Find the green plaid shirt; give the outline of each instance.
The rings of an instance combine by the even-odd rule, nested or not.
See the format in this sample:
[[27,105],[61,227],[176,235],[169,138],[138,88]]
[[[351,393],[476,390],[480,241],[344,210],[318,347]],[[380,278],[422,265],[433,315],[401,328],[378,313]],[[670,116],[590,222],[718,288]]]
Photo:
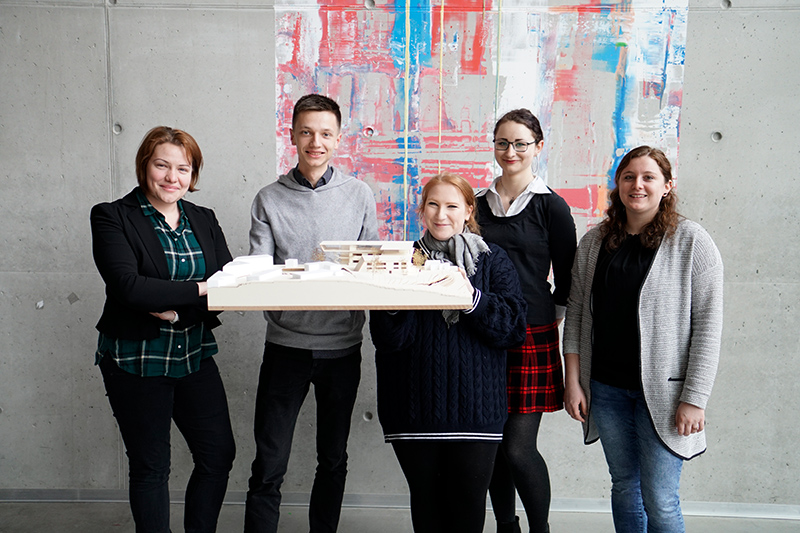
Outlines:
[[[159,338],[139,341],[110,338],[100,332],[96,357],[96,363],[105,356],[111,356],[123,371],[145,377],[155,376],[182,377],[198,370],[200,361],[217,353],[218,347],[212,332],[202,322],[182,330],[176,329],[166,321],[162,321]],[[206,266],[202,251],[193,233],[188,219],[183,210],[182,201],[178,202],[180,220],[178,228],[174,230],[168,225],[163,215],[154,208],[141,191],[136,190],[142,211],[151,221],[164,250],[171,281],[202,281],[205,274]]]

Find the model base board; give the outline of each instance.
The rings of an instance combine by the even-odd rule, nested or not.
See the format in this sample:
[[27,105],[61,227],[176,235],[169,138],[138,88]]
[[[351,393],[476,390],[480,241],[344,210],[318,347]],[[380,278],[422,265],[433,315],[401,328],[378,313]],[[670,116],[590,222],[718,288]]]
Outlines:
[[324,254],[338,254],[337,262],[318,261],[301,264],[289,258],[284,265],[273,265],[271,256],[248,256],[238,257],[209,279],[208,306],[211,310],[360,310],[453,309],[469,309],[472,305],[472,295],[468,284],[459,270],[452,265],[430,260],[420,267],[413,264],[413,242],[339,241],[320,243]]

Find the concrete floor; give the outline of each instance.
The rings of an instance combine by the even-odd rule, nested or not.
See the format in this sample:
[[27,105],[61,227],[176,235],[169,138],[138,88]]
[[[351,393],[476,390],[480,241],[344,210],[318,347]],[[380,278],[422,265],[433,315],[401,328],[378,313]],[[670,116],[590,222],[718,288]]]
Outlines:
[[[27,503],[1,502],[0,507],[0,533],[62,533],[70,532],[93,533],[134,533],[134,527],[127,503],[108,502],[88,503]],[[339,532],[344,533],[411,533],[410,512],[406,509],[358,508],[348,507],[343,509]],[[800,521],[790,520],[764,520],[686,516],[687,533],[800,533]],[[610,513],[576,513],[556,512],[551,514],[551,529],[553,533],[614,533]],[[308,531],[307,526],[306,508],[302,506],[284,506],[282,512],[280,533],[304,533]],[[221,513],[218,531],[224,533],[242,531],[244,506],[240,504],[225,504]],[[182,532],[182,504],[172,504],[172,533]],[[486,533],[495,533],[491,514],[487,512]]]

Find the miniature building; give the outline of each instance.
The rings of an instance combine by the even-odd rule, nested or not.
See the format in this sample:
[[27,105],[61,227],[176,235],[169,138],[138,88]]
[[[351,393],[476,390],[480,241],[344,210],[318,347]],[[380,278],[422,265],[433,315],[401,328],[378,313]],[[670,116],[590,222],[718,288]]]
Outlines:
[[336,253],[338,262],[353,271],[369,271],[387,273],[401,272],[406,274],[412,264],[413,246],[413,241],[384,242],[380,241],[324,241],[319,245],[325,253]]

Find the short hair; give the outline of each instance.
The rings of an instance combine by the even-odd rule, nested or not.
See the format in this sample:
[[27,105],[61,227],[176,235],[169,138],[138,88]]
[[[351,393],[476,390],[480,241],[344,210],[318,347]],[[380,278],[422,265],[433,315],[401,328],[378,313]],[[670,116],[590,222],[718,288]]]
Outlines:
[[334,114],[337,121],[337,126],[341,131],[341,111],[339,105],[332,99],[326,96],[317,94],[307,94],[299,99],[296,103],[294,107],[292,119],[292,128],[295,128],[296,121],[300,114],[311,111],[326,111]]
[[[619,193],[619,179],[634,158],[649,157],[655,161],[665,179],[665,183],[672,180],[672,170],[671,165],[664,152],[659,149],[644,145],[633,149],[623,156],[615,172],[615,188],[609,192],[609,206],[606,213],[606,217],[601,224],[601,234],[604,239],[606,250],[613,251],[618,249],[627,237],[626,229],[627,215],[626,210]],[[681,218],[676,209],[677,203],[677,197],[674,187],[660,201],[658,210],[653,219],[643,227],[640,236],[640,240],[643,246],[649,249],[656,249],[664,237],[673,234]]]
[[522,108],[514,110],[508,112],[499,119],[495,126],[493,134],[495,138],[499,127],[506,122],[515,122],[525,126],[530,130],[536,143],[537,144],[543,141],[543,135],[540,123],[536,116],[532,114],[532,112],[527,109]]
[[466,179],[453,173],[443,172],[432,177],[423,187],[421,193],[421,200],[418,209],[418,214],[421,216],[424,210],[426,202],[431,190],[435,185],[442,184],[448,184],[457,188],[461,193],[465,200],[467,206],[472,208],[472,212],[470,217],[466,224],[471,232],[480,235],[480,228],[477,218],[477,211],[476,198],[472,187]]
[[147,166],[157,146],[165,143],[169,143],[183,148],[192,166],[191,180],[188,189],[191,193],[196,190],[196,185],[199,179],[199,174],[203,164],[203,158],[199,146],[193,137],[184,131],[164,126],[158,126],[151,129],[144,137],[139,147],[136,157],[136,173],[139,186],[145,190],[147,186]]

